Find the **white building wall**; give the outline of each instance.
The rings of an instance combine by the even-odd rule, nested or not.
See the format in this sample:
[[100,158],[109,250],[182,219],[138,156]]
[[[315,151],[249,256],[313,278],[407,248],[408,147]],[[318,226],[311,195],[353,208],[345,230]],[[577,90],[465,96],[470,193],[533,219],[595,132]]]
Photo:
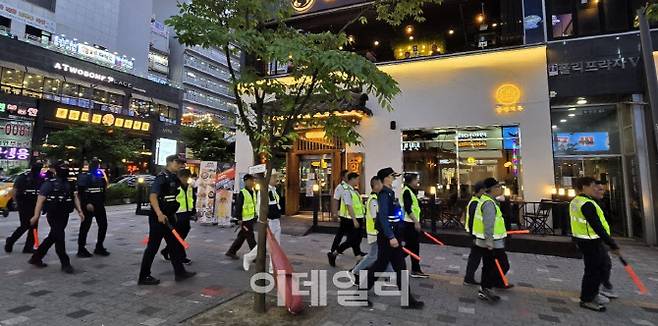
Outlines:
[[[554,176],[553,169],[546,58],[545,46],[522,50],[500,51],[493,53],[379,66],[398,82],[401,92],[393,101],[394,112],[383,111],[372,95],[367,105],[374,113],[373,117],[364,119],[359,128],[363,141],[362,147],[352,148],[348,151],[365,153],[365,172],[368,179],[381,168],[389,166],[400,172],[403,166],[403,154],[401,150],[401,130],[423,128],[520,124],[523,191],[526,200],[538,200],[542,198],[549,198]],[[494,95],[497,88],[504,83],[515,83],[522,91],[521,103],[525,108],[524,112],[497,114]],[[398,130],[389,130],[390,121],[396,121]]]
[[112,51],[117,51],[117,42],[119,19],[120,0],[87,0],[83,1],[75,0],[58,0],[56,3],[56,9],[55,13],[57,26],[57,34],[66,34],[68,38],[76,38],[82,42],[101,45]]

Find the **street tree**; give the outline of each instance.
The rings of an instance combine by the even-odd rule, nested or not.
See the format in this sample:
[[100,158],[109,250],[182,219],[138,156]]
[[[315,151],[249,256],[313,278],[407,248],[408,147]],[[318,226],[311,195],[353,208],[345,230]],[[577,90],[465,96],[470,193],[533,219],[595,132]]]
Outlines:
[[[272,170],[271,156],[287,151],[298,136],[294,128],[303,120],[314,116],[319,106],[330,112],[331,107],[338,109],[356,93],[366,93],[375,97],[381,107],[392,111],[391,101],[400,91],[395,80],[367,59],[354,53],[340,50],[354,40],[344,32],[352,24],[367,24],[366,13],[372,13],[378,20],[396,26],[407,20],[423,21],[423,5],[430,3],[440,3],[442,0],[379,0],[367,2],[357,14],[338,31],[314,33],[299,30],[286,24],[293,13],[292,0],[191,0],[179,4],[179,14],[167,20],[166,24],[173,27],[180,42],[185,45],[221,49],[226,54],[231,86],[237,100],[238,127],[248,137],[253,149],[255,162],[265,162],[266,168],[265,178],[261,180],[261,189],[266,189]],[[344,120],[330,113],[325,124],[326,138],[338,139],[347,144],[359,144],[360,138],[354,123]],[[258,254],[256,264],[256,273],[265,273],[265,252],[267,213],[268,209],[267,191],[261,191],[258,233]],[[286,78],[273,78],[266,75],[263,68],[269,62],[288,62],[290,69]],[[242,66],[238,71],[230,57],[243,52],[253,65]],[[255,311],[265,312],[265,294],[255,294]]]
[[234,154],[229,148],[229,144],[225,138],[226,129],[213,123],[208,120],[202,120],[194,126],[185,126],[181,127],[181,136],[184,143],[193,153],[195,158],[204,161],[233,162],[234,158]]
[[124,160],[131,160],[137,157],[142,149],[141,144],[133,139],[128,138],[124,130],[117,129],[113,127],[108,127],[96,125],[84,125],[71,127],[67,129],[53,132],[49,134],[46,143],[42,146],[40,151],[45,154],[46,158],[53,159],[79,160],[81,162],[96,157],[100,159],[103,163],[112,166],[116,166]]

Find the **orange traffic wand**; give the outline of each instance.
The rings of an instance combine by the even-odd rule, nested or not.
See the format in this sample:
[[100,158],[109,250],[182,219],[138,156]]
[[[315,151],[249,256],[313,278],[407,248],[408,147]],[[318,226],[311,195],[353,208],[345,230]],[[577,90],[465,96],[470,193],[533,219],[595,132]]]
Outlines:
[[149,241],[149,235],[146,235],[141,242],[143,243],[141,244],[147,245]]
[[529,234],[530,232],[530,230],[510,230],[512,231],[507,231],[508,236],[509,235],[518,234]]
[[423,234],[431,240],[439,245],[444,246],[445,246],[445,244],[427,232],[425,231],[423,231]]
[[497,268],[499,272],[504,284],[507,287],[509,285],[508,280],[505,275],[500,264],[498,259],[495,259],[495,262],[497,266]]
[[646,294],[647,290],[645,286],[641,280],[639,278],[633,269],[627,262],[623,257],[619,256],[619,258],[625,269],[628,274],[637,287],[638,287],[640,294]]
[[415,254],[408,249],[404,247],[401,247],[404,252],[410,256],[418,261],[422,260],[421,259],[421,257]]
[[189,243],[186,242],[175,229],[173,226],[169,225],[169,227],[172,233],[179,243],[186,249],[187,249],[190,247]]
[[38,249],[39,245],[38,230],[36,227],[32,229],[34,239],[34,243],[33,247],[35,250]]

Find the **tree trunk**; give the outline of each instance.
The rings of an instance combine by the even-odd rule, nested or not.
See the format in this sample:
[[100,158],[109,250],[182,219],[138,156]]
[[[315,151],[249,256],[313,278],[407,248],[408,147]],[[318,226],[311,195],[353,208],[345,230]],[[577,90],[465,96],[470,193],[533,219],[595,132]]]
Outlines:
[[[260,187],[260,191],[259,196],[260,200],[260,204],[257,228],[258,232],[256,266],[256,274],[262,273],[266,273],[266,260],[267,220],[269,205],[269,183],[272,173],[272,160],[266,160],[266,169],[265,178],[258,180]],[[258,313],[264,313],[267,311],[266,306],[266,293],[254,293],[254,310]],[[264,286],[266,282],[262,279],[258,281],[258,286]]]

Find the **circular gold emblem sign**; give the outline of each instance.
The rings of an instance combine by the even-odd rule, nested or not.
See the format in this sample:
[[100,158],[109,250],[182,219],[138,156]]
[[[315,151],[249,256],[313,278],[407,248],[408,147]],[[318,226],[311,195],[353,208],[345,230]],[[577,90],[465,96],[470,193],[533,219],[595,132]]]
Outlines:
[[114,124],[115,118],[112,114],[105,114],[102,118],[102,124],[106,126],[111,126]]
[[314,4],[316,0],[292,0],[292,6],[296,12],[305,12],[309,10]]
[[510,84],[504,84],[499,87],[496,91],[496,95],[495,96],[498,103],[504,105],[511,105],[519,103],[521,96],[521,90],[516,85]]

